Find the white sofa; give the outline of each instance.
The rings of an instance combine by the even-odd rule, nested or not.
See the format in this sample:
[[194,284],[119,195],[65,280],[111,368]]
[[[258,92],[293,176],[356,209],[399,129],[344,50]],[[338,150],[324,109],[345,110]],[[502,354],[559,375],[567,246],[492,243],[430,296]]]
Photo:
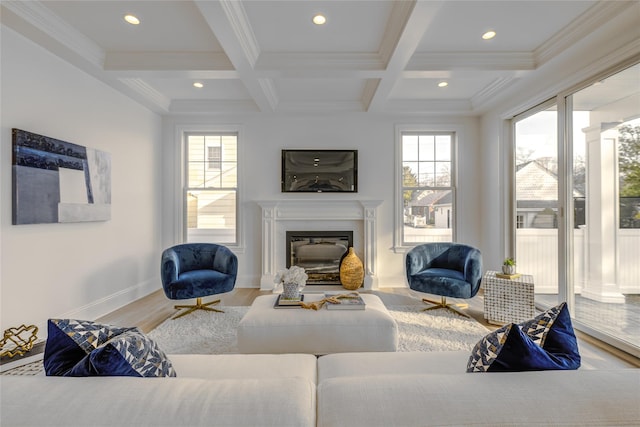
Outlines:
[[87,378],[19,377],[0,376],[1,393],[0,426],[190,426],[211,425],[238,426],[469,426],[608,425],[613,426],[640,425],[640,369],[556,371],[509,373],[465,373],[468,351],[430,353],[342,353],[317,357],[303,354],[266,355],[169,355],[178,374],[178,378],[148,379],[113,377]]
[[83,426],[256,426],[314,426],[316,418],[316,394],[317,360],[315,356],[302,354],[286,355],[168,355],[178,375],[174,378],[89,377],[78,378],[35,376],[0,376],[0,423],[1,427],[26,426]]
[[573,426],[640,426],[640,369],[553,371],[500,373],[465,373],[469,352],[463,351],[426,353],[384,353],[334,354],[321,357],[318,361],[318,412],[317,425],[322,427],[339,426],[546,426],[552,425]]

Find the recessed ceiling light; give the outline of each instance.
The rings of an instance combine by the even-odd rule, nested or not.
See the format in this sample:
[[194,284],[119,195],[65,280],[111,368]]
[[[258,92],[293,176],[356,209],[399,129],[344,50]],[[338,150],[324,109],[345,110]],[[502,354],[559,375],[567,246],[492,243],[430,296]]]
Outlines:
[[490,30],[486,32],[481,37],[485,40],[489,40],[495,37],[496,36],[496,32],[494,30]]
[[203,83],[199,82],[195,82],[194,81],[193,86],[197,88],[202,88],[204,87]]
[[133,25],[137,25],[140,24],[140,20],[135,16],[130,14],[128,14],[124,16],[124,20],[129,23]]
[[317,25],[322,25],[326,23],[326,18],[324,15],[320,14],[316,14],[312,19],[313,23]]
[[448,86],[448,82],[444,81],[442,81],[438,83],[438,87],[443,88]]

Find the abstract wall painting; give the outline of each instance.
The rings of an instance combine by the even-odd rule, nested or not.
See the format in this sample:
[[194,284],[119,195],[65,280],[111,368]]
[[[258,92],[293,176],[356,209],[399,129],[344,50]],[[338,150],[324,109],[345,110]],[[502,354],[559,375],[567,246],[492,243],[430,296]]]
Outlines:
[[105,221],[110,219],[111,191],[111,157],[108,153],[14,128],[12,132],[13,150],[13,224],[67,223],[72,222]]

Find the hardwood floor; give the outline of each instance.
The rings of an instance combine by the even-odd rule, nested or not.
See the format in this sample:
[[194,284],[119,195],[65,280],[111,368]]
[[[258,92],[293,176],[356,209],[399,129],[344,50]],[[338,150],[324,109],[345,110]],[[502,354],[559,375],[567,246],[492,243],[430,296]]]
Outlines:
[[[148,332],[153,329],[176,313],[174,306],[176,302],[167,299],[161,289],[153,293],[98,319],[96,321],[122,326],[137,326],[144,332]],[[577,332],[579,348],[582,358],[582,368],[587,369],[608,369],[640,367],[640,360],[585,335]],[[231,292],[220,295],[221,302],[218,307],[224,310],[224,306],[249,306],[258,295],[272,294],[268,291],[261,291],[255,288],[236,288]],[[386,305],[423,305],[422,301],[405,288],[385,288],[370,292],[379,296]],[[468,303],[468,307],[462,310],[492,331],[498,327],[485,322],[483,310],[484,304],[482,293],[469,300],[460,300],[450,299],[450,302]],[[207,298],[206,302],[215,298]]]

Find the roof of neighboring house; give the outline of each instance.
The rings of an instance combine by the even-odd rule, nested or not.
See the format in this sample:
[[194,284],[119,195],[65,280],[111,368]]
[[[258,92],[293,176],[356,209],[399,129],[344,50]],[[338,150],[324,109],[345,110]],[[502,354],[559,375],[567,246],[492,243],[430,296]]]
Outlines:
[[[558,199],[558,179],[556,174],[535,161],[531,161],[520,166],[516,173],[516,196],[517,200],[545,200],[554,201]],[[573,197],[584,197],[581,192],[574,190]]]
[[451,190],[444,190],[446,191],[421,192],[412,203],[412,206],[430,206],[448,204],[452,204],[452,194]]

